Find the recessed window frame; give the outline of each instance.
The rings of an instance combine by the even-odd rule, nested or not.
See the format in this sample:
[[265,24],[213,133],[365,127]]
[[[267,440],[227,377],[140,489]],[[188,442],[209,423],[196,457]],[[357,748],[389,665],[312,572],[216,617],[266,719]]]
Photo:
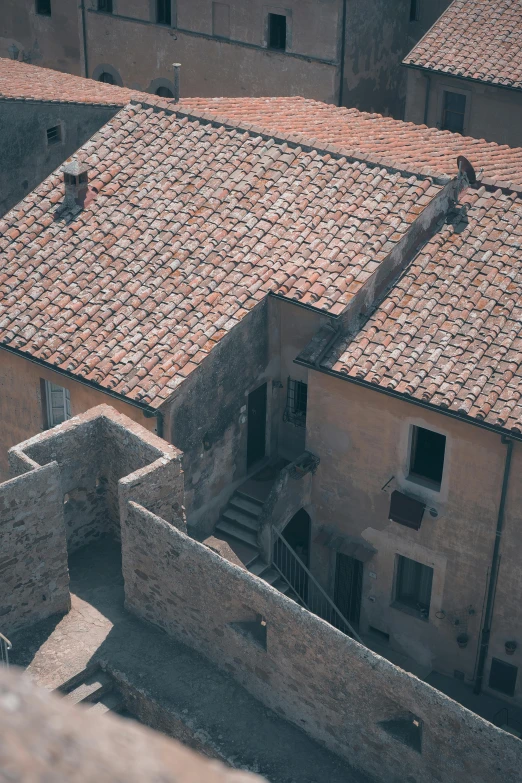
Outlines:
[[[275,52],[287,52],[289,49],[289,15],[286,13],[281,13],[280,10],[269,10],[267,14],[266,31],[266,44],[268,49]],[[275,18],[284,19],[284,41],[283,45],[277,45],[277,37],[281,38],[281,32],[278,33],[276,27],[278,23]]]
[[97,11],[101,13],[112,14],[114,13],[114,4],[113,0],[97,0]]
[[[434,568],[401,554],[397,553],[396,557],[392,607],[414,616],[428,623],[432,603]],[[407,581],[415,586],[416,596],[410,595],[406,587]]]
[[169,27],[172,27],[172,4],[171,0],[155,0],[155,20],[156,24]]
[[[518,676],[518,667],[512,664],[494,657],[491,660],[488,682],[488,687],[495,691],[497,693],[501,693],[505,696],[512,697],[516,696],[516,691]],[[507,690],[498,687],[498,680],[497,683],[497,687],[491,682],[500,677],[500,670],[504,667],[507,671],[514,670],[513,690]],[[497,670],[495,673],[495,666]]]
[[63,127],[61,123],[59,123],[56,125],[46,129],[46,134],[47,146],[56,146],[62,144],[64,139],[63,136]]
[[287,382],[287,396],[285,410],[283,416],[283,420],[300,427],[306,427],[306,420],[308,400],[308,386],[306,382],[288,377]]
[[421,0],[410,0],[410,4],[409,21],[411,22],[420,21],[420,4]]
[[[441,111],[440,130],[447,130],[453,133],[457,133],[461,135],[465,135],[468,106],[468,97],[466,93],[458,90],[443,88],[441,98]],[[463,99],[464,103],[462,111],[458,111],[454,108],[452,109],[447,106],[448,100],[448,96],[457,96]],[[462,118],[462,127],[458,130],[448,126],[448,115],[458,116]]]
[[35,5],[36,14],[40,16],[44,16],[51,17],[52,15],[52,0],[36,0]]
[[[410,435],[410,439],[408,461],[408,472],[407,479],[413,482],[440,493],[446,465],[447,453],[447,436],[430,428],[419,425],[412,425]],[[440,473],[440,480],[429,476],[423,473],[418,470],[418,461],[417,450],[420,446],[419,441],[419,437],[422,430],[433,435],[444,439],[444,449],[442,459],[442,467]]]

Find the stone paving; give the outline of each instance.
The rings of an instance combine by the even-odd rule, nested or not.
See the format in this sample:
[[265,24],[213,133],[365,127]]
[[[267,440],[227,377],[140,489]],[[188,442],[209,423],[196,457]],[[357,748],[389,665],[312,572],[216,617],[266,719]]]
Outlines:
[[49,620],[15,636],[12,662],[27,669],[32,678],[43,687],[53,689],[96,660],[107,662],[114,669],[125,674],[127,681],[182,718],[198,741],[191,744],[237,768],[258,772],[274,783],[370,783],[368,778],[350,769],[344,761],[320,746],[297,728],[283,720],[252,697],[230,677],[218,670],[199,654],[170,638],[161,631],[138,620],[124,610],[119,546],[106,538],[70,556],[72,609],[65,617]]

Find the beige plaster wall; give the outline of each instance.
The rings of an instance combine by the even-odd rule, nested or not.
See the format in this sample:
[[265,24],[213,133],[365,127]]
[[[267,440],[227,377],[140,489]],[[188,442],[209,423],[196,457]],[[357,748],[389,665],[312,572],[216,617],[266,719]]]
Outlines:
[[82,73],[80,65],[81,49],[80,41],[79,4],[70,0],[52,0],[52,13],[50,17],[36,14],[36,0],[2,0],[0,14],[0,57],[9,57],[8,47],[14,43],[20,50],[19,59],[29,63],[79,75]]
[[[370,625],[390,635],[390,647],[439,672],[452,675],[455,669],[465,672],[466,679],[473,680],[482,609],[493,548],[506,452],[499,435],[328,375],[311,371],[309,377],[309,399],[307,448],[320,456],[321,462],[315,477],[312,497],[315,510],[314,527],[333,526],[339,533],[362,537],[378,551],[364,566],[361,618],[361,630],[364,634]],[[522,581],[517,553],[519,545],[520,471],[522,464],[522,444],[515,445],[503,551],[502,572],[499,581],[493,636],[500,640],[491,645],[500,658],[516,665],[516,661],[502,653],[505,638],[516,638],[521,625],[520,600]],[[444,472],[440,493],[407,479],[412,424],[440,432],[447,437]],[[397,554],[409,557],[434,569],[429,622],[393,606]],[[427,508],[419,532],[388,520],[390,491],[397,488],[426,503]],[[313,544],[312,568],[326,587],[333,591],[335,568],[335,551]],[[470,640],[467,649],[458,648],[456,637],[466,621]],[[522,675],[517,688],[517,699],[522,698]],[[466,607],[473,607],[474,615],[469,615]],[[459,618],[460,628],[453,624]]]
[[68,389],[70,393],[72,417],[82,413],[97,405],[104,403],[109,404],[117,410],[151,431],[155,432],[156,418],[146,419],[140,409],[50,370],[0,348],[0,421],[2,422],[0,430],[0,475],[7,479],[7,450],[43,430],[43,418],[40,379],[48,380]]
[[522,90],[518,91],[475,83],[469,80],[453,78],[436,74],[430,74],[414,69],[408,69],[408,81],[405,119],[420,124],[424,122],[428,75],[431,82],[427,120],[429,126],[440,127],[442,120],[444,90],[466,94],[466,113],[463,134],[513,146],[522,146]]

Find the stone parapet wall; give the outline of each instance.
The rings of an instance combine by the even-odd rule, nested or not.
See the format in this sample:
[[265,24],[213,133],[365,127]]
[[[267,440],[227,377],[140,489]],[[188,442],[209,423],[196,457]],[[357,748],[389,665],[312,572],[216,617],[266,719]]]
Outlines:
[[370,776],[383,783],[459,783],[463,780],[484,783],[518,783],[522,766],[522,743],[464,708],[431,687],[347,637],[243,569],[237,567],[131,501],[122,530],[122,554],[127,608],[143,619],[153,623],[199,651],[238,680],[254,696]]
[[53,614],[64,613],[70,609],[69,578],[67,562],[67,552],[59,471],[55,462],[0,484],[0,631],[8,636],[21,627],[35,623]]
[[0,669],[0,776],[3,781],[51,781],[73,783],[106,783],[110,781],[180,783],[263,783],[263,778],[244,772],[227,769],[221,762],[207,760],[176,742],[134,722],[107,715],[101,721],[84,708],[76,707],[36,686],[26,676]]

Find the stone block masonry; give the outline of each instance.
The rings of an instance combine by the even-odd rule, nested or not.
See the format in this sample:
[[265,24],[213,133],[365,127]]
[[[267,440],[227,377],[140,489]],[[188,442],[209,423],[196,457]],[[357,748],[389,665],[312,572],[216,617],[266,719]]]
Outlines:
[[[122,528],[122,555],[127,609],[198,650],[234,677],[258,699],[374,779],[386,783],[459,783],[463,780],[482,783],[519,783],[522,766],[522,743],[451,700],[444,695],[355,642],[246,571],[230,563],[135,503],[130,501]],[[264,644],[260,643],[261,634],[254,631],[258,624],[263,630]]]
[[0,485],[0,630],[6,635],[55,614],[68,611],[70,606],[68,554],[105,534],[119,538],[121,518],[125,518],[128,500],[134,501],[184,530],[183,483],[179,451],[110,407],[103,404],[17,446],[9,451],[10,468],[14,478]]
[[69,579],[66,542],[59,469],[55,462],[0,484],[0,630],[5,634],[10,634],[22,627],[39,621],[51,615],[66,612],[70,609]]

